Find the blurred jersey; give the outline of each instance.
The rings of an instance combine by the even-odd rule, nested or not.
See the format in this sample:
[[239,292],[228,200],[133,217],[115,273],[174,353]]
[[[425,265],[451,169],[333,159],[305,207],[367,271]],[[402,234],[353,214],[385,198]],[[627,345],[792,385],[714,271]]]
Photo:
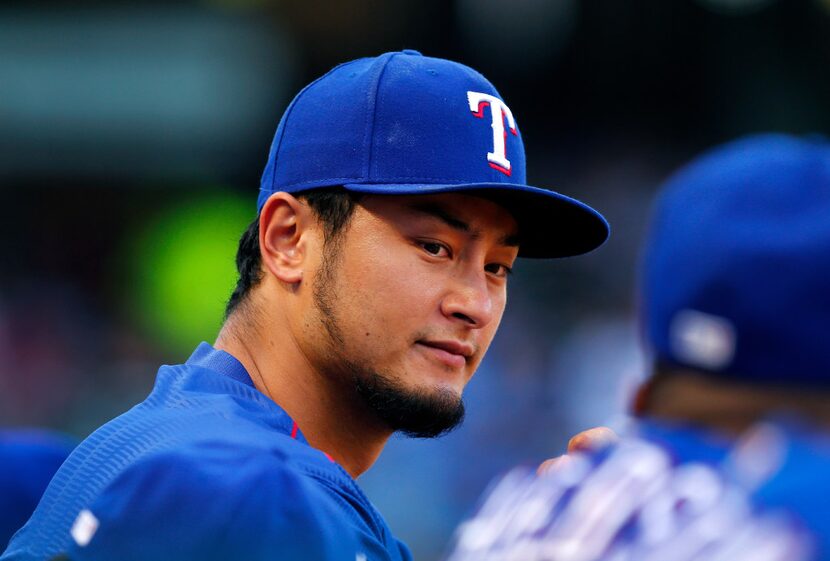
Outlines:
[[76,444],[70,437],[54,432],[33,429],[17,430],[8,429],[0,431],[0,549],[4,549],[12,536],[26,521],[33,512],[50,480]]
[[722,560],[783,561],[830,560],[830,446],[824,439],[770,423],[758,425],[735,444],[704,434],[645,423],[619,443],[592,456],[573,456],[550,472],[538,477],[532,470],[516,470],[506,475],[488,494],[475,517],[459,528],[450,561],[520,560],[525,561],[663,561]]

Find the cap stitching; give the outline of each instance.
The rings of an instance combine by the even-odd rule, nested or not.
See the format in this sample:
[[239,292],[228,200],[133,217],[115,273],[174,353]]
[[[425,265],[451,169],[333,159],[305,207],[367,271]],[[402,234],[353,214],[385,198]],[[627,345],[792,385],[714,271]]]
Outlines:
[[321,184],[318,186],[324,186],[325,183],[329,183],[333,185],[346,181],[351,181],[363,179],[359,176],[354,177],[339,177],[319,179],[315,179],[311,181],[303,181],[286,184],[282,185],[281,188],[283,190],[294,187],[299,185],[310,184]]
[[[470,184],[497,184],[501,183],[497,181],[485,182],[471,182],[467,180],[460,180],[457,178],[444,178],[416,176],[398,176],[386,178],[383,180],[374,181],[366,184],[371,185],[380,185],[401,180],[430,181],[436,181],[449,184],[465,185]],[[302,181],[283,185],[282,188],[288,188],[307,183],[321,183],[330,182],[335,183],[347,180],[360,180],[363,178],[358,176],[356,177],[338,177],[332,178],[316,179],[311,182],[307,181]],[[518,185],[514,183],[505,183],[505,185]]]
[[[382,78],[393,57],[401,53],[391,53],[383,65],[378,74],[374,89],[369,89],[367,93],[372,110],[367,113],[367,137],[364,141],[364,145],[368,142],[368,146],[365,171],[364,175],[367,179],[371,176],[372,164],[372,159],[374,151],[374,135],[376,119],[378,94]],[[368,122],[371,117],[371,123]]]

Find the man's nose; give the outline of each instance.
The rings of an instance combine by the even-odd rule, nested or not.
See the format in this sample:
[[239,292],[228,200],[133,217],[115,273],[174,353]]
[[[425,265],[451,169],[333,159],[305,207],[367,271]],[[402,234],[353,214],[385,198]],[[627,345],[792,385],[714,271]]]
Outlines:
[[486,326],[492,321],[494,314],[494,305],[493,298],[486,274],[483,270],[466,272],[463,276],[458,276],[451,289],[442,300],[442,311],[445,316],[456,321],[462,321],[469,327],[480,329]]

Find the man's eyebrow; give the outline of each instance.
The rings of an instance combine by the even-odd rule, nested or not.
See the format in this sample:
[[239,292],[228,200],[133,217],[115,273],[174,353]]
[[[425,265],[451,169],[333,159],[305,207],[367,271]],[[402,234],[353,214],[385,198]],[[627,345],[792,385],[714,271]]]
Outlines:
[[[430,202],[416,202],[410,205],[411,210],[437,218],[452,228],[459,231],[467,234],[473,239],[481,239],[481,231],[474,229],[467,223],[450,212],[444,207],[438,204]],[[499,240],[499,244],[504,246],[515,247],[519,247],[519,238],[518,234],[512,233],[504,236]]]
[[452,228],[465,233],[472,233],[476,238],[479,233],[473,232],[471,226],[466,222],[457,217],[440,205],[429,202],[417,202],[410,205],[411,210],[437,218]]
[[504,246],[513,247],[520,247],[520,236],[516,233],[511,233],[513,234],[508,234],[504,236],[499,240],[499,244]]

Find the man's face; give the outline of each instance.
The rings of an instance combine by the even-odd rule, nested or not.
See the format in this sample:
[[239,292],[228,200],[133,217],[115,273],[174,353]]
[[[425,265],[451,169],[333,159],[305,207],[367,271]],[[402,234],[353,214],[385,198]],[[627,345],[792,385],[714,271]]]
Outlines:
[[462,391],[481,361],[498,327],[506,302],[507,276],[518,252],[516,222],[503,207],[482,198],[458,194],[408,196],[366,196],[360,201],[343,236],[329,242],[313,282],[313,320],[309,326],[325,371],[348,377],[364,401],[394,430],[400,430],[414,436],[435,436],[453,428],[463,417]]

